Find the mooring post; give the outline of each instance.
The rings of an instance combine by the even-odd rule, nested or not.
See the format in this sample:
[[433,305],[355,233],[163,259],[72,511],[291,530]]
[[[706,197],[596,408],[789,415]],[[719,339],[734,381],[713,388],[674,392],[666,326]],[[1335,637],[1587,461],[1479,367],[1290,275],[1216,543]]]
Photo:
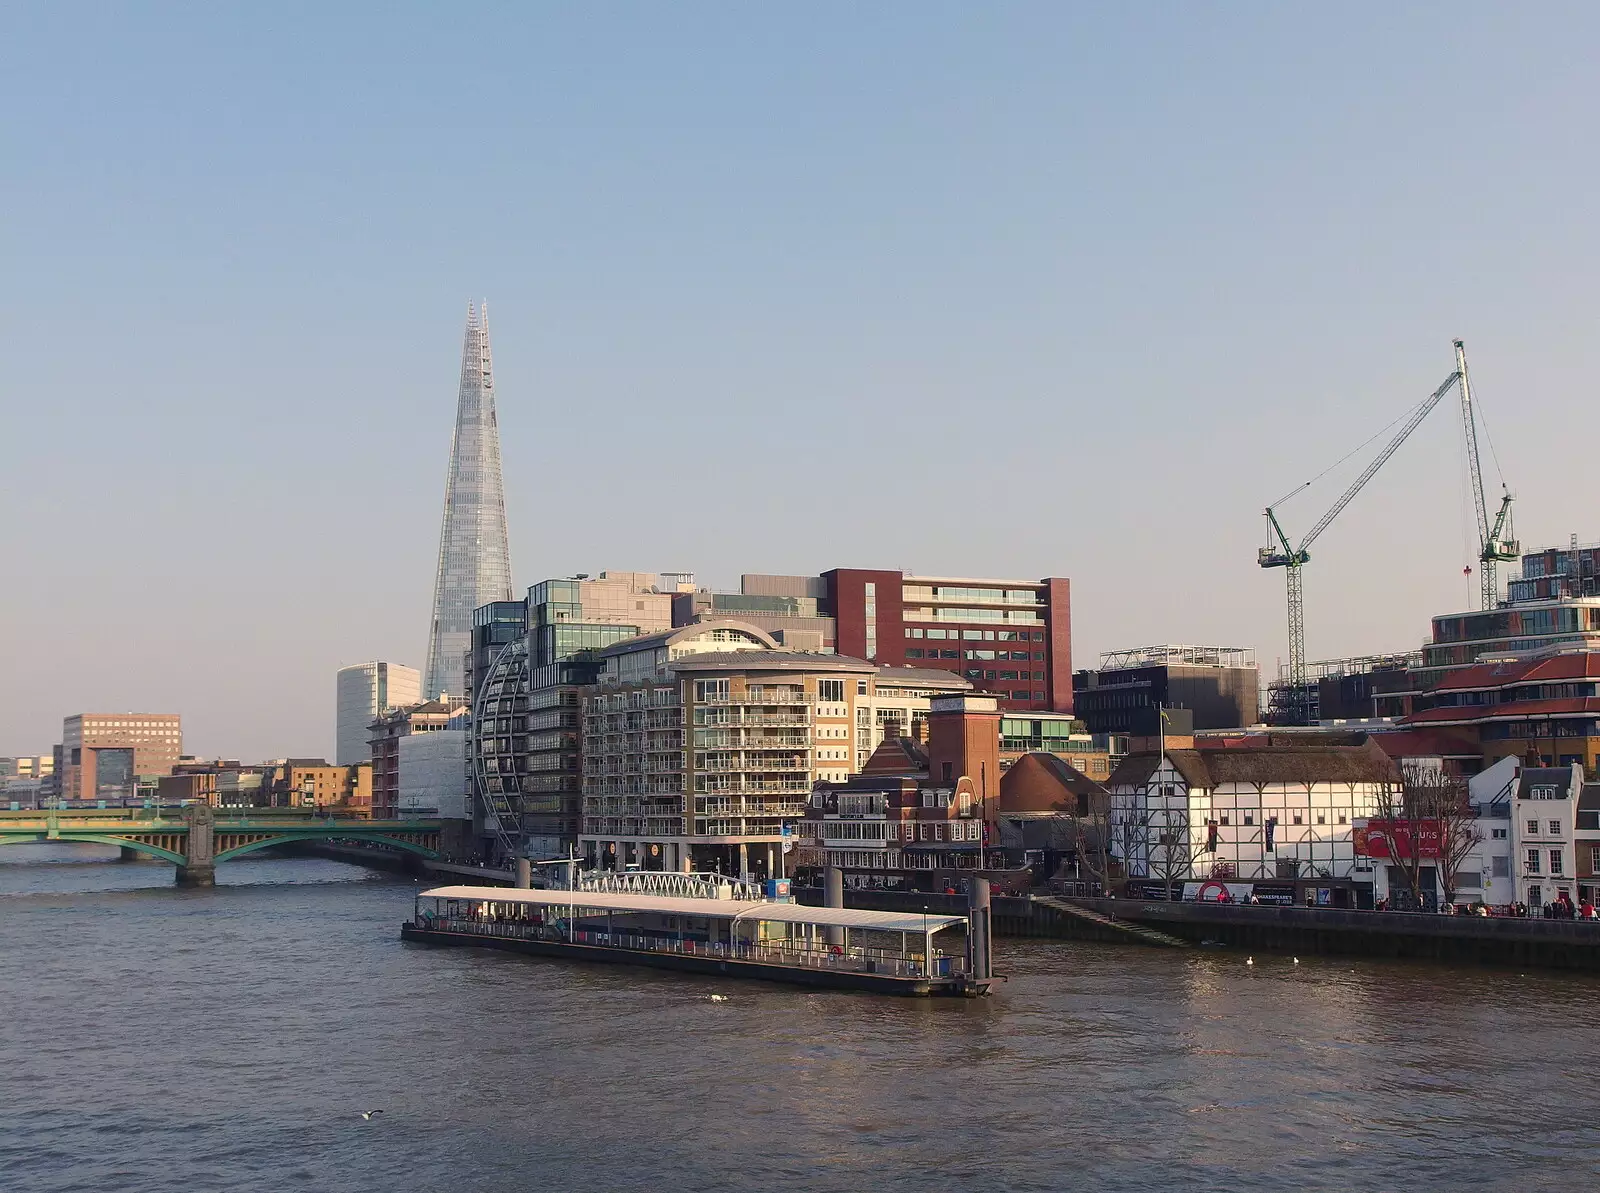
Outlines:
[[970,959],[973,979],[984,980],[992,977],[992,953],[991,949],[992,931],[991,892],[989,880],[979,877],[969,879],[968,898],[968,926]]
[[188,828],[184,863],[177,866],[176,885],[186,887],[214,887],[215,866],[214,813],[208,804],[189,804],[184,810],[184,817]]
[[518,857],[515,862],[515,889],[531,889],[531,860],[525,857]]
[[[836,866],[828,866],[824,873],[824,903],[825,907],[842,909],[845,905],[844,900],[843,870]],[[830,927],[825,929],[825,941],[829,947],[837,946],[842,948],[845,942],[843,928]]]

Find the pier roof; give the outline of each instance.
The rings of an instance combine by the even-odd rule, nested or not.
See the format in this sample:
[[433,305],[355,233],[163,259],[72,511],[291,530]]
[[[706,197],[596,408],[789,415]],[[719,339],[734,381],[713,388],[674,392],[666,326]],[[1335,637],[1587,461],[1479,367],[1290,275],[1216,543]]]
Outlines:
[[706,918],[792,923],[916,933],[938,930],[965,921],[965,917],[957,916],[807,906],[795,903],[697,898],[677,898],[617,892],[538,890],[461,885],[440,887],[419,892],[419,897],[509,903],[688,916]]

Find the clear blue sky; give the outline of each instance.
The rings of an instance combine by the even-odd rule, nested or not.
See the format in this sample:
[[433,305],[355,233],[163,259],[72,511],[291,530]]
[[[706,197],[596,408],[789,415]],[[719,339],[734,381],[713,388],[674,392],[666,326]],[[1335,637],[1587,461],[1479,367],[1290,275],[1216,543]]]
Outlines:
[[[1528,543],[1600,538],[1589,465],[1596,436],[1597,5],[936,4],[868,5],[5,5],[0,19],[0,753],[48,751],[65,713],[110,707],[182,712],[191,751],[249,758],[332,751],[334,668],[375,656],[421,665],[465,302],[490,299],[516,583],[577,571],[688,569],[723,587],[747,570],[808,572],[839,565],[1074,579],[1077,654],[1164,640],[1256,645],[1269,671],[1283,652],[1282,576],[1255,568],[1261,506],[1374,433],[1444,379],[1461,335]],[[1324,538],[1306,575],[1312,657],[1416,647],[1432,613],[1471,605],[1460,428],[1444,407]],[[1289,507],[1290,528],[1305,528],[1338,491],[1327,484]]]

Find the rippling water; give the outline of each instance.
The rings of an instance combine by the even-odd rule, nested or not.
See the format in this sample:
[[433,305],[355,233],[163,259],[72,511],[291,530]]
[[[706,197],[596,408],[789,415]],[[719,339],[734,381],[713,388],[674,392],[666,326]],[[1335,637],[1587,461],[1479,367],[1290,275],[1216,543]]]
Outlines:
[[0,1191],[205,1191],[769,1190],[1528,1189],[1581,1187],[1593,1169],[1597,982],[1588,978],[1327,959],[1188,953],[1045,941],[1000,940],[1000,966],[1012,978],[984,1001],[909,1001],[398,944],[413,886],[327,861],[267,859],[224,864],[215,891],[175,891],[169,866],[85,863],[110,854],[94,847],[11,846],[0,858]]

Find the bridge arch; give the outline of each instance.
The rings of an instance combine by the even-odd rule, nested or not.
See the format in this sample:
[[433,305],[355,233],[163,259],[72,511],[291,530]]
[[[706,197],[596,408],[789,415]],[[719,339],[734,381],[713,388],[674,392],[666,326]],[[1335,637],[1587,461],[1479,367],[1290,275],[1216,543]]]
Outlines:
[[132,849],[156,859],[180,866],[186,864],[186,858],[182,855],[137,839],[104,834],[64,831],[53,837],[43,833],[32,836],[0,835],[0,846],[12,844],[92,843]]
[[301,833],[287,832],[222,851],[217,852],[214,860],[218,863],[236,858],[255,851],[297,841],[332,843],[339,841],[362,841],[379,845],[392,850],[411,853],[429,859],[436,859],[439,855],[438,851],[432,848],[379,833],[350,832],[332,836],[325,831]]

